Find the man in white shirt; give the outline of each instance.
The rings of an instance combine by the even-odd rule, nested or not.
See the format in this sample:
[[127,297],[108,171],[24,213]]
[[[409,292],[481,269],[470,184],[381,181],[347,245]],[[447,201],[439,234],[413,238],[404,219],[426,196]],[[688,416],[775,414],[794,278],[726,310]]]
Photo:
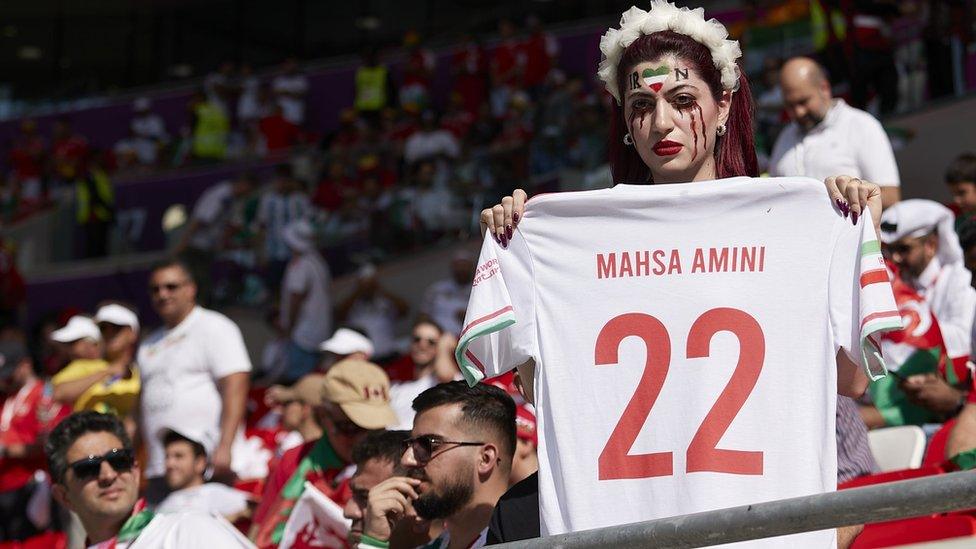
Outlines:
[[162,500],[168,492],[165,481],[165,451],[157,435],[163,427],[204,429],[218,441],[211,457],[215,478],[233,478],[231,446],[242,437],[241,430],[243,423],[251,364],[240,330],[234,322],[220,313],[196,305],[196,286],[188,269],[179,261],[168,261],[160,264],[151,271],[149,283],[152,305],[164,324],[145,339],[137,352],[142,384],[139,409],[141,434],[147,446],[148,462],[144,471],[148,478],[147,499],[154,504]]
[[291,383],[316,369],[319,359],[319,347],[332,332],[331,276],[328,266],[316,249],[314,231],[310,223],[304,220],[298,220],[288,225],[283,232],[283,238],[293,255],[285,270],[281,291],[280,312],[282,327],[289,336],[290,342],[287,354],[287,365],[283,378],[285,383]]
[[272,89],[278,103],[282,110],[282,114],[285,119],[300,127],[305,123],[305,102],[309,84],[304,74],[300,73],[297,62],[294,58],[290,58],[285,61],[282,69],[282,73],[275,77],[272,83]]
[[438,281],[429,286],[425,293],[421,308],[421,312],[429,316],[446,332],[456,335],[460,333],[461,325],[471,291],[471,281],[474,270],[474,257],[466,250],[460,250],[454,254],[451,263],[451,276]]
[[444,531],[426,547],[481,547],[485,545],[489,521],[495,505],[507,489],[516,442],[516,411],[514,402],[508,394],[493,385],[481,384],[469,387],[461,380],[434,386],[420,394],[412,404],[417,416],[400,463],[407,474],[388,479],[371,489],[364,520],[363,541],[387,542],[399,521],[415,512],[418,517],[430,521],[444,521]]
[[882,190],[882,204],[885,209],[900,199],[900,179],[891,144],[881,124],[870,114],[849,106],[841,99],[833,99],[830,83],[823,69],[813,59],[798,57],[785,62],[780,73],[780,81],[784,103],[793,121],[778,136],[770,158],[769,173],[773,176],[806,176],[821,180],[840,174],[854,176],[878,184]]
[[395,324],[397,320],[409,311],[409,306],[404,299],[384,288],[378,279],[374,265],[366,265],[360,269],[355,289],[337,305],[337,317],[342,321],[361,328],[366,332],[372,343],[377,361],[382,362],[396,352]]
[[190,511],[170,516],[156,515],[145,509],[145,502],[139,499],[140,471],[132,444],[119,419],[115,415],[86,411],[72,414],[53,429],[44,446],[53,483],[52,493],[56,501],[78,515],[85,531],[88,549],[168,549],[185,548],[196,549],[248,547],[254,546],[224,519]]
[[231,523],[248,513],[249,494],[220,483],[204,481],[208,463],[208,455],[217,441],[204,429],[182,428],[178,430],[164,428],[160,435],[165,449],[166,483],[171,492],[155,509],[157,513],[168,514],[191,510],[224,517]]

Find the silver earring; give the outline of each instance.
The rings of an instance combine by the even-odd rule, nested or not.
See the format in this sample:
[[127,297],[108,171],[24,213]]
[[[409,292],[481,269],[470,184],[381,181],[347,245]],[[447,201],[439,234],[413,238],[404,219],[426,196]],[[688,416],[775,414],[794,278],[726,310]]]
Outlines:
[[725,124],[719,124],[717,127],[717,135],[719,136],[723,136],[727,133],[727,128]]
[[628,146],[633,146],[634,142],[630,134],[626,133],[623,138],[623,143]]

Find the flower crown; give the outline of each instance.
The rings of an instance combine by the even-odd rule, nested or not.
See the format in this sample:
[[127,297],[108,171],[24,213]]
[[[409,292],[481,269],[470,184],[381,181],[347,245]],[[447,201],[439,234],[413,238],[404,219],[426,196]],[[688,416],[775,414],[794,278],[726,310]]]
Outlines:
[[598,75],[605,83],[607,91],[615,98],[618,104],[622,104],[617,81],[617,67],[624,51],[640,36],[667,30],[687,36],[704,45],[710,50],[714,65],[720,71],[722,86],[727,90],[736,91],[739,85],[739,70],[735,62],[742,55],[738,40],[727,40],[728,30],[715,19],[705,20],[703,7],[690,10],[686,7],[678,8],[672,3],[664,0],[652,0],[650,12],[634,6],[622,14],[619,29],[610,28],[601,38],[600,49],[604,57],[599,66]]

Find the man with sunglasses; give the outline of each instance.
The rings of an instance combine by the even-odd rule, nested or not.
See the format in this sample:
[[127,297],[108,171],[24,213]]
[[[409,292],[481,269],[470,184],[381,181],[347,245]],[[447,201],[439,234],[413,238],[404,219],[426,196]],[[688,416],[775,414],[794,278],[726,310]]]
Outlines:
[[394,381],[391,388],[391,403],[399,419],[398,429],[411,429],[413,422],[414,411],[411,403],[423,391],[439,383],[451,381],[459,377],[460,373],[453,356],[457,340],[452,334],[444,332],[440,326],[431,320],[424,317],[415,322],[411,332],[411,341],[408,355],[390,365],[388,371]]
[[254,514],[254,523],[250,535],[259,547],[275,546],[281,542],[285,525],[294,506],[303,493],[305,482],[310,482],[325,495],[343,507],[349,496],[347,469],[352,462],[352,450],[370,431],[383,429],[396,423],[396,417],[389,403],[389,379],[380,367],[366,361],[347,359],[333,365],[325,375],[319,377],[320,383],[300,383],[293,388],[302,392],[302,401],[313,403],[314,414],[324,433],[322,437],[285,452],[267,480],[261,502]]
[[407,440],[401,463],[407,474],[388,479],[370,490],[360,547],[389,547],[392,532],[401,520],[414,520],[414,516],[430,521],[443,520],[444,531],[424,548],[467,548],[484,546],[492,509],[507,489],[516,442],[516,409],[513,399],[499,388],[482,383],[470,388],[463,380],[438,385],[423,392],[413,402],[416,413],[411,438]]
[[178,261],[170,260],[159,264],[152,269],[149,278],[149,288],[152,305],[165,325],[147,336],[139,348],[137,356],[142,384],[139,410],[140,430],[147,447],[148,459],[145,470],[148,481],[146,496],[151,504],[158,504],[169,493],[165,481],[165,451],[157,435],[163,427],[205,428],[218,441],[210,457],[215,480],[227,481],[235,477],[231,467],[231,449],[235,442],[243,445],[243,435],[240,429],[243,423],[251,365],[241,332],[237,325],[223,314],[198,306],[196,302],[196,286],[188,268]]
[[120,420],[114,415],[86,411],[72,414],[53,429],[44,447],[53,483],[52,494],[58,502],[78,515],[87,535],[86,545],[91,549],[122,549],[132,546],[143,548],[161,548],[178,547],[209,549],[216,547],[251,547],[249,543],[227,522],[205,514],[181,513],[168,516],[152,514],[138,498],[140,473],[131,442]]

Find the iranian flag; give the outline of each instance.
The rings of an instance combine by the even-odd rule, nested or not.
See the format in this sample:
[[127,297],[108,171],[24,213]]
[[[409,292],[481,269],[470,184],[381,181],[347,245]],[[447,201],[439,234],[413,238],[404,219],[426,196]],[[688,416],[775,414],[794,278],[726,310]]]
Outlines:
[[670,67],[666,66],[663,66],[653,69],[648,68],[643,70],[641,76],[644,84],[656,92],[660,90],[670,73]]

